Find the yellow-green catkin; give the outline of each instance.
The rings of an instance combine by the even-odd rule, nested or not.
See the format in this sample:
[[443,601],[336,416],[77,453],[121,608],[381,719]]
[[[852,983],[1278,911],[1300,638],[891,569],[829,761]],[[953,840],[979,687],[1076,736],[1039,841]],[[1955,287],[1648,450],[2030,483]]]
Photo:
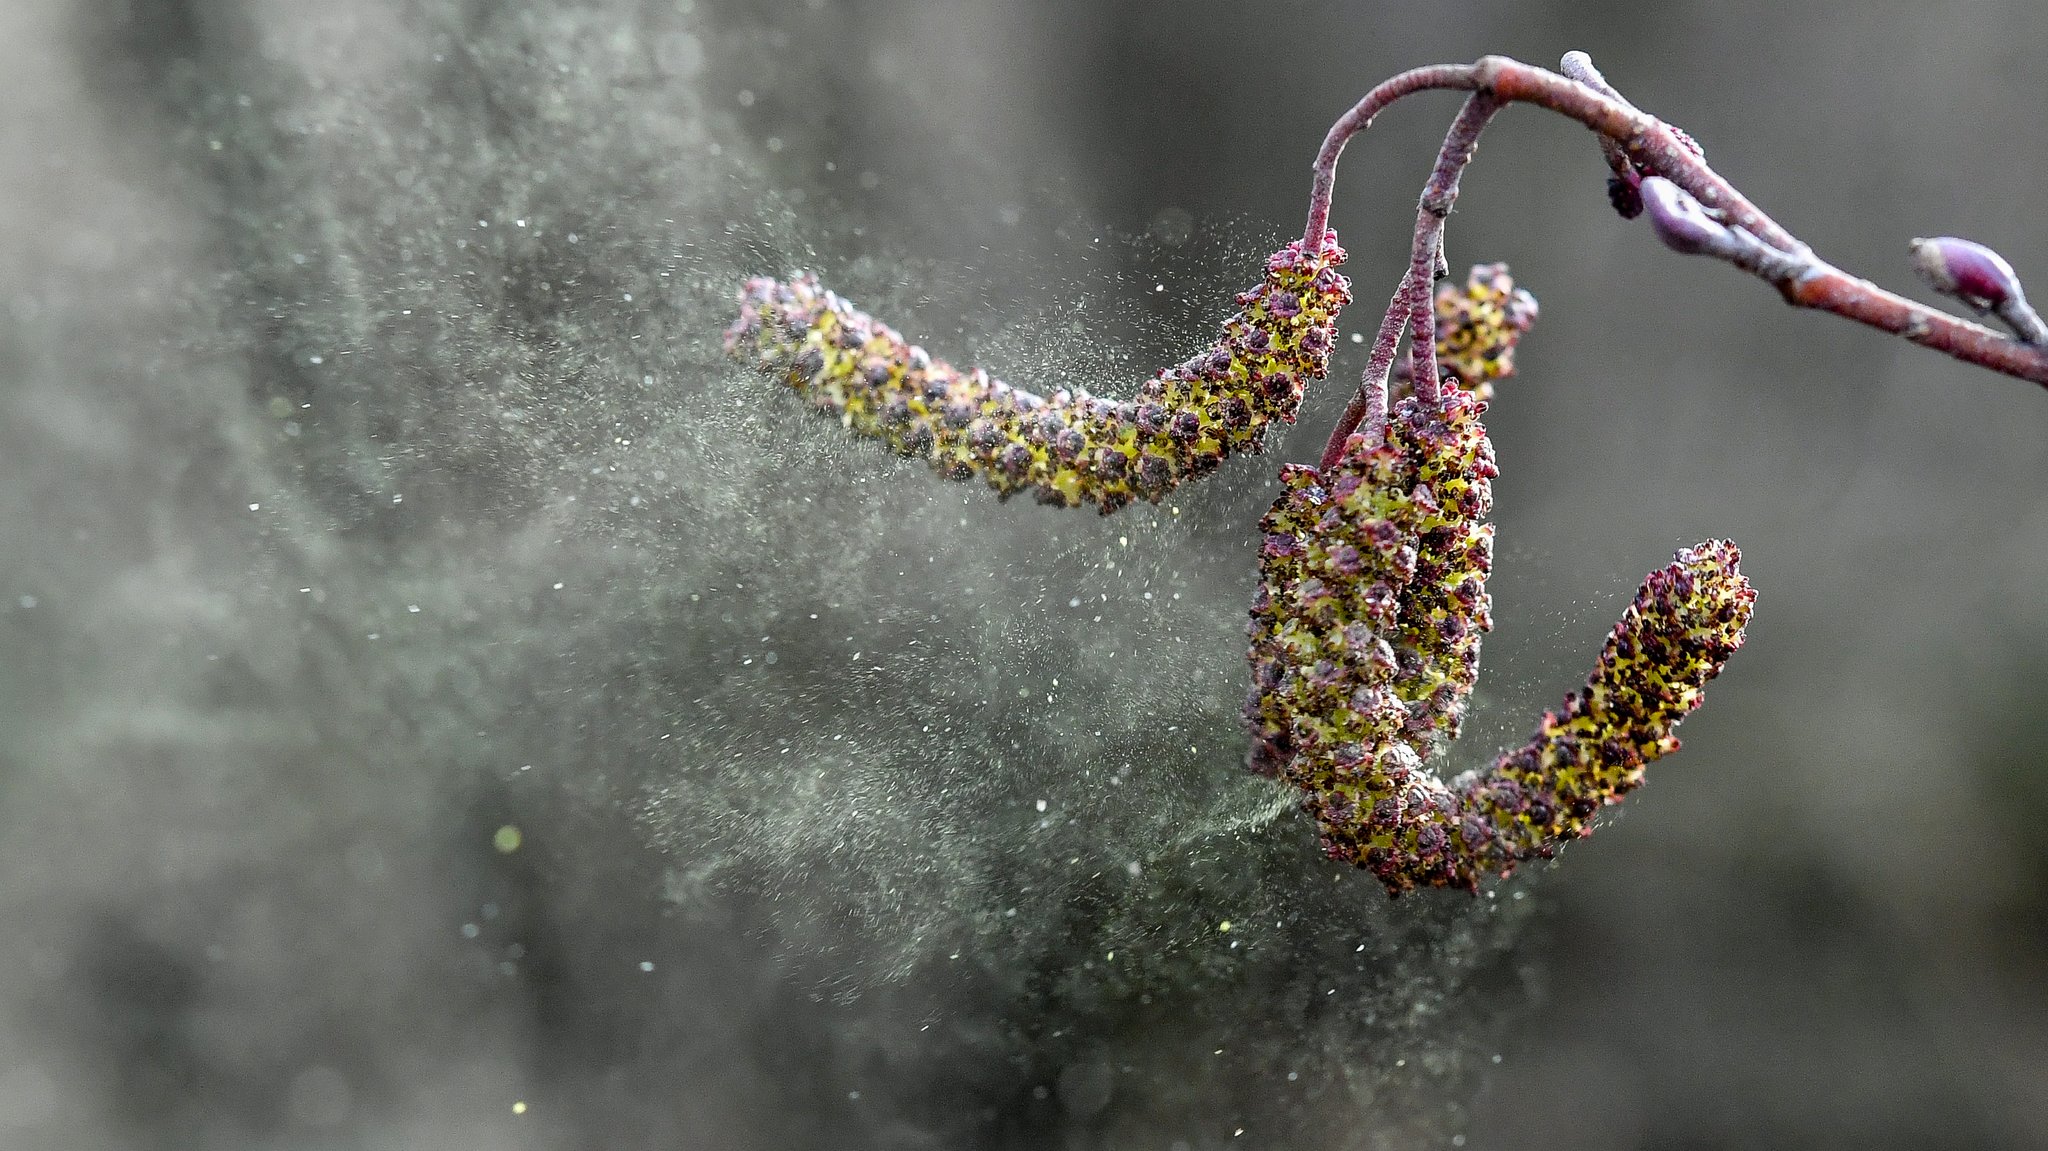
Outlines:
[[1702,703],[1705,686],[1742,644],[1756,594],[1739,569],[1740,551],[1729,541],[1710,540],[1678,552],[1672,563],[1650,575],[1610,635],[1584,689],[1567,696],[1560,710],[1547,713],[1527,745],[1501,757],[1490,772],[1465,784],[1463,806],[1481,817],[1493,834],[1484,852],[1505,867],[1520,859],[1549,855],[1557,842],[1590,834],[1597,811],[1642,784],[1644,765],[1680,748],[1674,729]]
[[1066,388],[1045,397],[1007,385],[976,369],[964,372],[936,359],[799,272],[786,281],[752,278],[741,291],[741,316],[726,334],[726,350],[783,379],[857,434],[882,439],[903,454],[923,456],[947,478],[980,477],[1005,497],[1030,490],[1040,501],[1065,507],[1092,502],[1106,514],[1138,499],[1155,502],[1179,485],[1212,471],[1229,454],[1259,452],[1271,424],[1293,422],[1307,381],[1326,374],[1339,310],[1350,301],[1349,281],[1336,270],[1346,257],[1331,231],[1312,253],[1299,240],[1268,258],[1262,283],[1236,297],[1239,307],[1213,346],[1147,381],[1133,400],[1112,401]]
[[[1450,390],[1439,409],[1408,399],[1396,405],[1377,440],[1355,433],[1329,474],[1301,465],[1283,471],[1285,491],[1263,520],[1259,583],[1249,625],[1254,686],[1245,713],[1254,730],[1252,770],[1276,775],[1303,790],[1303,807],[1318,821],[1329,854],[1362,864],[1376,851],[1406,859],[1424,859],[1435,836],[1429,811],[1449,807],[1450,793],[1422,764],[1451,731],[1476,678],[1480,636],[1492,623],[1484,582],[1490,566],[1491,529],[1481,521],[1489,507],[1494,455],[1478,417],[1483,404],[1464,391]],[[1423,562],[1424,540],[1436,558]]]
[[[1528,291],[1516,288],[1505,263],[1475,264],[1462,286],[1440,285],[1435,295],[1438,359],[1446,393],[1460,392],[1469,399],[1448,401],[1433,421],[1415,422],[1421,411],[1408,414],[1409,436],[1419,447],[1412,498],[1438,507],[1439,517],[1422,527],[1415,539],[1416,572],[1409,584],[1395,646],[1398,668],[1394,689],[1410,710],[1408,732],[1424,757],[1459,734],[1468,697],[1476,681],[1481,635],[1492,628],[1491,602],[1484,589],[1491,568],[1492,526],[1482,521],[1491,509],[1490,481],[1498,475],[1491,446],[1479,419],[1492,395],[1493,382],[1514,374],[1513,351],[1538,318],[1538,303]],[[1407,396],[1396,394],[1396,410]]]
[[1424,756],[1459,735],[1468,698],[1476,682],[1482,635],[1492,629],[1491,600],[1485,588],[1491,569],[1494,527],[1484,521],[1491,509],[1491,482],[1498,474],[1491,444],[1479,419],[1486,405],[1466,393],[1448,389],[1442,409],[1427,417],[1420,408],[1407,418],[1414,471],[1409,501],[1425,514],[1415,525],[1415,567],[1404,593],[1394,639],[1398,670],[1394,689],[1410,710],[1407,732]]
[[[1435,347],[1440,376],[1447,382],[1454,382],[1485,402],[1494,398],[1494,384],[1515,374],[1514,351],[1539,316],[1538,302],[1530,292],[1517,288],[1506,263],[1474,264],[1463,284],[1448,282],[1438,285],[1434,297],[1436,333]],[[1405,360],[1397,369],[1391,395],[1397,400],[1409,392]]]
[[1378,440],[1355,434],[1328,475],[1300,465],[1282,473],[1286,490],[1262,522],[1260,581],[1249,625],[1254,685],[1245,710],[1255,738],[1249,766],[1298,787],[1329,855],[1371,870],[1394,895],[1420,885],[1475,889],[1484,874],[1506,875],[1521,860],[1550,854],[1560,841],[1589,833],[1596,812],[1640,783],[1644,764],[1678,747],[1673,730],[1701,701],[1703,688],[1740,644],[1753,598],[1733,544],[1708,540],[1651,575],[1611,635],[1587,686],[1546,717],[1529,745],[1501,757],[1491,769],[1447,784],[1425,769],[1426,758],[1451,736],[1476,674],[1479,636],[1491,623],[1485,590],[1491,539],[1483,524],[1494,467],[1475,396],[1452,388],[1433,412],[1411,398],[1396,404]]

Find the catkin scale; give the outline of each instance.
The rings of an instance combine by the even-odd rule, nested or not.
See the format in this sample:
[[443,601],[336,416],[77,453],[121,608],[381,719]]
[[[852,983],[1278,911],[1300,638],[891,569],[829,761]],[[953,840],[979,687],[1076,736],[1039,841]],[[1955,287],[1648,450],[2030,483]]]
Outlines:
[[1114,401],[1066,388],[1045,397],[1004,384],[979,369],[962,371],[924,352],[800,272],[786,281],[753,278],[742,288],[740,319],[726,332],[725,349],[780,377],[859,435],[883,439],[902,454],[923,456],[948,479],[979,477],[1005,497],[1025,491],[1055,506],[1095,503],[1105,515],[1137,499],[1155,502],[1181,484],[1209,473],[1229,454],[1258,453],[1273,422],[1293,423],[1306,383],[1326,373],[1338,314],[1350,298],[1349,281],[1337,271],[1346,254],[1330,231],[1313,253],[1298,240],[1267,259],[1263,282],[1235,298],[1240,310],[1225,322],[1220,338],[1203,352],[1154,375],[1132,400]]

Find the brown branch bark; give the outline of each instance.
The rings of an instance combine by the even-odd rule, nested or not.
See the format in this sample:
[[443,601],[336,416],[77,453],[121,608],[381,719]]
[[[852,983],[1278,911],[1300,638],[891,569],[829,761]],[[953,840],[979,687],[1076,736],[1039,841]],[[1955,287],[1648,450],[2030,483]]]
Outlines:
[[1840,316],[1893,334],[1968,363],[2048,387],[2048,347],[2026,344],[1965,319],[1900,296],[1822,261],[1711,167],[1660,120],[1615,97],[1554,72],[1505,57],[1489,56],[1469,65],[1433,65],[1399,74],[1373,89],[1332,126],[1316,159],[1306,235],[1315,244],[1327,225],[1337,162],[1349,138],[1366,128],[1381,110],[1407,95],[1430,90],[1461,90],[1486,94],[1501,103],[1531,103],[1573,119],[1614,144],[1644,173],[1672,180],[1720,217],[1791,258],[1745,269],[1776,285],[1788,303]]

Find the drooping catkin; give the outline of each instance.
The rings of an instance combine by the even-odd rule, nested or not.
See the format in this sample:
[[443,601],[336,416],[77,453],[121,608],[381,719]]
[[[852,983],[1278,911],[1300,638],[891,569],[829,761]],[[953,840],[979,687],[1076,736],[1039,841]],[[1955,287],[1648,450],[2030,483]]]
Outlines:
[[1467,845],[1505,863],[1550,854],[1555,843],[1590,833],[1596,813],[1642,783],[1644,765],[1680,748],[1675,727],[1703,702],[1704,687],[1741,646],[1756,594],[1739,569],[1740,551],[1729,541],[1709,540],[1678,552],[1670,565],[1651,573],[1611,633],[1584,688],[1567,696],[1560,710],[1546,713],[1535,734],[1525,746],[1502,756],[1490,772],[1467,782],[1461,795],[1466,808],[1480,816],[1493,835],[1487,843]]
[[1249,626],[1254,685],[1245,710],[1255,738],[1249,766],[1299,787],[1332,856],[1362,863],[1375,849],[1419,862],[1442,856],[1441,831],[1431,813],[1451,805],[1449,789],[1422,767],[1424,760],[1452,730],[1476,677],[1480,635],[1492,624],[1484,583],[1490,564],[1491,528],[1480,522],[1490,504],[1493,453],[1478,418],[1482,403],[1454,389],[1435,410],[1408,398],[1395,406],[1378,441],[1355,433],[1329,475],[1307,466],[1288,467],[1281,478],[1287,489],[1262,521],[1261,575]]
[[903,454],[923,456],[947,478],[980,477],[1005,497],[1028,490],[1043,502],[1063,506],[1094,503],[1106,514],[1138,499],[1155,502],[1181,484],[1206,474],[1232,453],[1259,453],[1271,423],[1293,423],[1307,381],[1326,374],[1339,310],[1350,301],[1349,281],[1337,271],[1346,254],[1328,231],[1314,253],[1297,240],[1267,259],[1263,282],[1235,298],[1240,310],[1224,323],[1221,337],[1208,349],[1146,381],[1134,399],[1115,401],[1065,388],[1046,397],[1004,384],[978,368],[964,372],[936,359],[800,272],[786,281],[752,278],[741,291],[741,316],[725,335],[726,350],[783,379],[857,434],[882,439]]
[[1254,732],[1250,767],[1298,787],[1330,856],[1370,869],[1394,895],[1419,885],[1475,889],[1482,875],[1508,873],[1520,860],[1549,855],[1560,841],[1589,833],[1597,811],[1640,784],[1644,765],[1679,746],[1673,730],[1701,701],[1703,688],[1739,646],[1754,597],[1732,544],[1708,540],[1652,574],[1611,634],[1587,686],[1546,717],[1528,745],[1449,785],[1424,768],[1429,755],[1448,740],[1476,675],[1479,636],[1491,623],[1484,586],[1491,537],[1483,518],[1495,469],[1475,397],[1453,388],[1435,412],[1408,398],[1395,406],[1378,441],[1354,434],[1331,472],[1292,466],[1282,476],[1286,490],[1263,520],[1259,586],[1249,620],[1253,681],[1245,715]]

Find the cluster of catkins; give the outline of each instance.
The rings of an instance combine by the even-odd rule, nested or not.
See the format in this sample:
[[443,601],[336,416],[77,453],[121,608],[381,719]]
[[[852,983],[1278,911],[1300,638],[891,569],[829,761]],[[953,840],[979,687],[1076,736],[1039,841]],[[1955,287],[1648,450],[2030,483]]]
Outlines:
[[1701,543],[1651,575],[1614,629],[1586,686],[1544,719],[1527,745],[1500,757],[1491,769],[1446,783],[1425,769],[1425,761],[1455,734],[1477,671],[1480,634],[1492,626],[1484,581],[1491,565],[1490,480],[1496,474],[1490,445],[1477,418],[1484,405],[1460,388],[1448,388],[1438,408],[1408,398],[1397,404],[1380,439],[1354,435],[1329,473],[1298,465],[1283,471],[1284,493],[1262,521],[1261,578],[1251,614],[1253,688],[1245,710],[1255,734],[1250,766],[1299,787],[1329,855],[1368,868],[1395,894],[1419,885],[1475,889],[1483,874],[1507,874],[1521,860],[1552,855],[1558,842],[1588,834],[1599,809],[1639,785],[1645,764],[1679,747],[1672,729],[1701,702],[1703,688],[1741,644],[1754,593],[1738,570],[1738,550],[1724,540]]
[[[1400,393],[1384,420],[1348,437],[1330,469],[1284,467],[1282,494],[1261,522],[1260,582],[1249,620],[1251,769],[1298,787],[1330,856],[1370,869],[1394,895],[1420,885],[1466,888],[1590,831],[1597,811],[1640,784],[1644,765],[1678,747],[1673,728],[1700,703],[1703,687],[1740,645],[1754,596],[1731,543],[1706,541],[1651,575],[1610,636],[1588,684],[1545,717],[1527,745],[1446,784],[1424,765],[1458,734],[1490,616],[1492,448],[1480,419],[1495,382],[1513,373],[1513,349],[1536,318],[1536,301],[1493,263],[1435,293],[1436,349],[1445,378],[1433,399]],[[1299,241],[1274,254],[1211,348],[1148,380],[1134,400],[1111,401],[1064,389],[1046,398],[937,361],[804,275],[748,281],[725,347],[794,387],[854,431],[927,459],[948,478],[979,476],[1005,496],[1028,489],[1049,504],[1096,503],[1106,514],[1136,499],[1155,500],[1235,453],[1260,451],[1269,424],[1293,421],[1306,382],[1326,372],[1338,312],[1351,298],[1333,231],[1311,252]]]

